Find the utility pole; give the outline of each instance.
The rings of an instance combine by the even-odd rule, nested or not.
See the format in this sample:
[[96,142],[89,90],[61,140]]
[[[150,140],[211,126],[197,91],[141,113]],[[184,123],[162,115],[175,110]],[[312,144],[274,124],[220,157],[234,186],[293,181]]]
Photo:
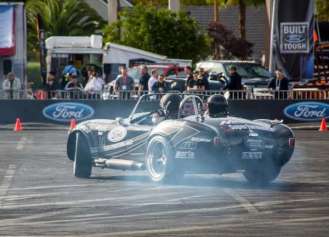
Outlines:
[[118,20],[118,13],[119,5],[118,1],[120,0],[108,0],[108,23],[109,25],[114,22]]
[[219,15],[218,8],[218,4],[217,0],[214,0],[214,21],[217,22],[219,21]]
[[168,0],[168,6],[169,10],[171,10],[175,12],[179,12],[180,10],[180,0]]
[[270,66],[270,53],[272,49],[271,48],[271,28],[272,10],[273,10],[272,8],[273,0],[266,0],[265,2],[267,21],[265,25],[265,29],[264,33],[265,43],[264,51],[265,55],[265,66],[268,67]]

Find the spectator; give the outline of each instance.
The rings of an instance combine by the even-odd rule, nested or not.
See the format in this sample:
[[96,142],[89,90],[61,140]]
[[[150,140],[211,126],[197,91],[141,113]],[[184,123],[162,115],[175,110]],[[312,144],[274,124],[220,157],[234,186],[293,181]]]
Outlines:
[[148,91],[148,84],[150,77],[149,72],[148,74],[148,69],[146,65],[144,65],[141,70],[141,76],[139,80],[139,90],[141,94],[144,91]]
[[128,75],[127,70],[125,66],[121,66],[120,69],[120,73],[115,80],[115,90],[118,91],[130,91],[134,89],[134,82],[133,78]]
[[76,99],[80,99],[82,94],[83,88],[82,84],[79,82],[76,74],[69,74],[69,81],[66,85],[64,89],[64,90],[69,92],[69,96],[72,100],[72,98]]
[[130,93],[134,88],[134,82],[133,78],[128,75],[127,70],[125,66],[121,66],[120,69],[120,73],[115,80],[115,84],[114,89],[116,92],[120,92],[120,97],[129,99],[130,97]]
[[45,84],[45,89],[47,93],[47,98],[49,99],[56,98],[57,96],[57,92],[56,92],[59,88],[58,81],[57,83],[56,76],[55,72],[51,71],[50,71],[47,76],[46,85]]
[[242,84],[242,80],[241,76],[237,73],[237,68],[235,66],[231,66],[229,70],[229,79],[228,90],[242,90],[243,88]]
[[157,70],[155,69],[154,68],[151,72],[151,77],[149,78],[148,85],[148,89],[149,93],[152,93],[152,88],[154,84],[155,83],[157,82],[158,74]]
[[70,60],[68,65],[66,66],[65,67],[62,73],[63,76],[68,76],[70,74],[76,74],[76,75],[78,74],[78,70],[77,69],[74,65],[73,61],[71,60]]
[[4,80],[2,86],[2,87],[5,92],[6,98],[9,99],[19,99],[20,95],[21,86],[21,82],[19,78],[17,78],[13,72],[11,72],[7,74],[7,79]]
[[170,89],[169,85],[168,84],[165,80],[165,78],[163,74],[162,74],[158,76],[158,80],[153,84],[152,89],[152,93],[165,93],[169,91]]
[[100,92],[102,91],[104,84],[103,78],[97,77],[96,71],[94,68],[90,68],[88,71],[88,76],[89,76],[87,84],[85,86],[84,91],[88,93],[89,97],[100,97]]
[[287,99],[287,95],[288,95],[287,91],[289,90],[289,81],[280,70],[277,70],[275,73],[276,77],[271,80],[268,85],[268,88],[274,90],[275,92],[275,98],[278,99]]
[[246,92],[241,90],[245,89],[244,88],[242,84],[242,79],[240,75],[238,74],[236,66],[231,66],[229,70],[229,80],[227,88],[230,92],[230,98],[233,99],[245,99],[246,97]]
[[186,86],[186,91],[193,91],[194,85],[195,87],[195,82],[194,77],[192,73],[192,68],[190,66],[186,66],[184,69],[184,70],[186,74],[186,83],[185,88]]
[[60,84],[60,89],[65,90],[66,86],[66,85],[70,80],[70,75],[78,75],[78,71],[76,67],[74,65],[72,60],[70,60],[68,65],[66,66],[65,67],[62,73],[62,78]]
[[200,68],[199,71],[200,69],[199,73],[202,78],[202,83],[204,86],[204,90],[209,90],[209,83],[208,81],[209,75],[205,70],[204,72],[204,68]]

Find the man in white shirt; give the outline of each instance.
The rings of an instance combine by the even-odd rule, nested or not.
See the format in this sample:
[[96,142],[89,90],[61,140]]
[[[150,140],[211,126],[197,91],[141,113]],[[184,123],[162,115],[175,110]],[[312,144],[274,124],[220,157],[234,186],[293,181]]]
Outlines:
[[20,91],[22,89],[21,87],[21,83],[19,78],[17,78],[13,72],[9,72],[11,73],[8,73],[7,77],[8,78],[3,81],[2,88],[6,93],[6,98],[9,99],[19,99]]
[[104,85],[104,81],[102,78],[98,77],[97,78],[96,72],[94,68],[91,68],[89,73],[88,74],[90,75],[87,83],[85,86],[84,91],[88,93],[89,95],[93,95],[98,94],[102,91]]
[[151,72],[151,76],[148,82],[148,89],[149,93],[152,93],[152,89],[153,85],[157,82],[158,74],[157,70],[153,69]]

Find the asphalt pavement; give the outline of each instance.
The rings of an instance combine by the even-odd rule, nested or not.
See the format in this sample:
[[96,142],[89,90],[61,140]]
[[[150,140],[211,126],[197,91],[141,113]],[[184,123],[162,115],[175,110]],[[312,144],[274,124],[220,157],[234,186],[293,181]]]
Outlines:
[[16,134],[10,130],[0,130],[0,236],[84,236],[88,237],[107,236],[232,236],[325,236],[329,236],[329,132],[322,133],[310,130],[296,130],[296,149],[292,159],[283,169],[279,178],[270,186],[266,188],[249,187],[241,174],[223,175],[188,175],[180,185],[158,185],[151,182],[144,172],[127,172],[104,169],[94,169],[91,179],[79,179],[72,176],[72,162],[66,158],[66,146],[67,130],[42,128],[27,130]]

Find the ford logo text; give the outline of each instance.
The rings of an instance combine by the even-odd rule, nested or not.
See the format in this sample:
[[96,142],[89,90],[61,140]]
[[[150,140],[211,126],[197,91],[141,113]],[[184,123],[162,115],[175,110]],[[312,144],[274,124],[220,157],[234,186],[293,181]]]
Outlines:
[[79,103],[68,103],[64,102],[62,103],[58,103],[52,104],[48,106],[43,109],[43,114],[46,118],[59,122],[68,122],[72,119],[76,119],[78,121],[84,120],[89,118],[93,116],[94,114],[94,109],[91,107],[87,105]]
[[329,116],[329,104],[316,102],[300,102],[302,103],[297,103],[287,106],[284,110],[285,117],[286,116],[294,120],[303,121],[318,121],[322,119],[323,118],[328,118]]

